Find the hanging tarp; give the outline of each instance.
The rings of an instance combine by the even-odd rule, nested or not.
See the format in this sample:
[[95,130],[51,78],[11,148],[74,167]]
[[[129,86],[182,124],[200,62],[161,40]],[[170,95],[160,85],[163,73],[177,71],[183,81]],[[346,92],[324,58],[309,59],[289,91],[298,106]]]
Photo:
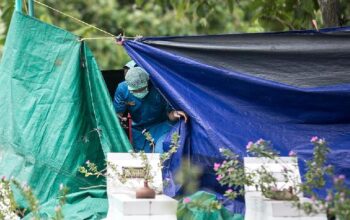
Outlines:
[[[206,210],[213,202],[217,200],[215,195],[200,191],[199,191],[194,194],[188,197],[183,199],[183,200],[179,202],[177,213],[177,219],[180,220],[244,220],[244,216],[237,214],[230,213],[226,208],[221,206],[217,209],[214,209],[210,211]],[[193,205],[193,202],[202,205],[199,208],[198,205]],[[188,203],[184,203],[184,200],[184,199],[190,201]]]
[[[126,152],[130,149],[130,145],[124,132],[120,126],[103,79],[95,60],[88,47],[71,33],[44,23],[34,18],[16,12],[12,19],[0,67],[0,176],[14,177],[26,183],[33,188],[41,203],[53,205],[43,209],[53,211],[60,183],[69,187],[71,193],[80,191],[79,187],[86,187],[101,183],[94,178],[87,179],[77,172],[79,166],[83,165],[88,160],[103,165],[106,152]],[[105,193],[85,192],[88,197],[83,199],[77,193],[77,199],[70,196],[68,202],[74,203],[74,206],[66,205],[72,209],[65,210],[66,219],[80,219],[75,216],[83,216],[82,219],[102,216],[107,212],[106,201],[102,204],[99,198],[95,202],[106,206],[102,208],[94,204],[94,197],[106,197]]]
[[350,35],[349,28],[339,29],[327,29],[320,32],[312,31],[302,31],[275,33],[219,35],[210,36],[144,38],[139,41],[126,41],[124,45],[130,56],[150,73],[152,81],[175,108],[183,110],[190,116],[189,129],[189,140],[185,146],[189,151],[192,162],[199,164],[204,168],[203,185],[219,190],[214,176],[213,163],[220,159],[219,148],[228,148],[244,156],[248,141],[255,141],[261,138],[271,141],[282,155],[287,155],[290,150],[296,151],[301,163],[311,157],[313,146],[309,141],[312,136],[324,137],[332,148],[328,162],[335,165],[337,172],[350,176]]

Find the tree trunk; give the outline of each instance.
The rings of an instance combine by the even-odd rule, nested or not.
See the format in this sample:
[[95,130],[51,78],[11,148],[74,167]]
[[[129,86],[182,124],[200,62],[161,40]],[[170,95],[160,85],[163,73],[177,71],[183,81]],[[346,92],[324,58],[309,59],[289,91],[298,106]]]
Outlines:
[[331,27],[340,26],[338,11],[339,13],[339,4],[338,0],[318,0],[318,1],[322,14],[323,25],[326,27]]

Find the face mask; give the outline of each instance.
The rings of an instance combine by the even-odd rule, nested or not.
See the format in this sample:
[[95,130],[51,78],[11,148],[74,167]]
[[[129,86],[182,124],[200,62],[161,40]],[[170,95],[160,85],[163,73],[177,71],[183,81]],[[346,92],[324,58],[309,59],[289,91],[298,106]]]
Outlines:
[[147,88],[144,90],[144,91],[136,93],[132,93],[136,98],[143,99],[149,92]]

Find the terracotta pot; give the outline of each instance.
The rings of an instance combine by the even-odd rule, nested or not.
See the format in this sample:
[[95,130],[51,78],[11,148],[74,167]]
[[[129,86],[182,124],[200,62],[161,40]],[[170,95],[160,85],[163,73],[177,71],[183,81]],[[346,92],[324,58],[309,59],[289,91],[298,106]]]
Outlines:
[[144,187],[142,187],[136,190],[136,198],[143,199],[151,199],[155,198],[155,193],[156,195],[155,191],[148,186],[148,181],[144,181]]

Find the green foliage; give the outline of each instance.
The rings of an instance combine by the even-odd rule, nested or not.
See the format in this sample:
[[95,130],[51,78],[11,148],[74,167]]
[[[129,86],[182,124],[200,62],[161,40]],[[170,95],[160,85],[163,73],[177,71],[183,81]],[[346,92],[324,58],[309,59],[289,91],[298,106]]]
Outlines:
[[155,144],[156,146],[154,139],[151,134],[147,129],[145,129],[142,131],[142,135],[143,134],[145,138],[148,142],[151,148],[153,153],[154,153],[155,149]]
[[105,176],[106,174],[106,168],[102,170],[99,170],[98,166],[94,163],[90,163],[90,161],[87,161],[86,163],[86,167],[83,166],[79,167],[79,172],[85,176],[86,177],[92,176],[96,176],[97,178],[101,176]]
[[222,208],[222,204],[219,201],[215,200],[211,201],[208,203],[204,203],[199,199],[195,199],[191,200],[189,197],[185,197],[182,201],[182,202],[186,207],[187,205],[189,209],[194,208],[205,211],[206,212],[213,212],[221,209]]
[[[103,0],[96,1],[92,0],[59,1],[51,0],[39,0],[42,2],[70,15],[116,35],[123,33],[127,36],[134,36],[138,35],[147,36],[211,34],[242,32],[280,31],[312,28],[310,20],[315,19],[322,28],[322,21],[320,9],[317,0],[201,0]],[[105,69],[121,68],[129,59],[123,48],[115,44],[114,40],[92,40],[87,42],[97,58],[100,68]],[[91,37],[108,36],[103,33],[79,23],[60,14],[35,3],[35,14],[37,18],[48,23],[53,24],[83,37]],[[0,57],[1,55],[2,47],[13,9],[14,0],[0,1]],[[348,0],[339,0],[339,15],[340,25],[350,25],[350,6]]]
[[144,177],[143,177],[145,182],[152,183],[153,181],[153,174],[151,173],[152,169],[152,167],[149,162],[147,155],[144,151],[140,151],[138,154],[134,153],[131,153],[131,154],[135,160],[138,156],[140,158],[142,162],[142,166],[144,171]]
[[[87,161],[85,166],[79,167],[78,172],[82,174],[86,177],[92,176],[96,176],[97,178],[102,177],[108,177],[106,176],[113,178],[115,177],[123,184],[127,182],[126,173],[118,171],[118,166],[111,162],[107,161],[105,169],[99,170],[98,166],[94,163]],[[143,151],[136,153],[131,150],[130,155],[135,159],[139,158],[141,161],[144,174],[143,179],[147,182],[152,183],[154,177],[152,172],[152,167],[148,159],[147,154]],[[160,161],[158,165],[161,168],[163,168],[166,161],[170,159],[173,154],[176,153],[179,146],[179,140],[180,136],[176,131],[172,135],[172,139],[169,151],[160,154]],[[144,134],[147,141],[154,145],[154,140],[150,133],[145,131]],[[107,172],[107,167],[111,168],[110,169],[110,173]],[[93,188],[100,187],[100,186],[93,186]],[[106,187],[102,184],[101,187]],[[167,184],[166,182],[163,184]]]
[[[221,185],[225,185],[229,187],[225,194],[230,199],[234,199],[240,195],[244,195],[243,186],[256,186],[257,190],[260,190],[265,197],[273,199],[284,200],[292,200],[294,205],[308,214],[312,214],[320,212],[326,212],[332,216],[342,220],[350,219],[350,190],[345,184],[346,175],[335,175],[332,166],[326,164],[326,159],[330,150],[325,140],[317,137],[312,137],[311,142],[314,146],[313,155],[313,159],[306,161],[307,171],[305,175],[305,182],[299,183],[292,174],[292,170],[288,169],[279,158],[279,154],[273,151],[270,143],[261,139],[254,143],[250,141],[247,146],[247,153],[256,157],[265,158],[277,164],[282,165],[283,169],[281,172],[284,177],[283,181],[286,183],[290,182],[294,184],[287,189],[282,190],[277,188],[277,181],[272,172],[266,169],[264,164],[258,169],[253,171],[245,170],[239,156],[226,149],[220,149],[225,159],[222,163],[214,163],[214,169],[217,175],[217,179]],[[329,179],[333,179],[333,184],[330,188],[326,188],[328,194],[326,198],[319,198],[315,191],[325,189],[326,183]],[[297,197],[303,193],[311,197],[311,202],[306,202]],[[292,151],[288,154],[296,159],[296,153]]]
[[25,199],[27,202],[32,215],[33,215],[33,219],[38,220],[40,219],[39,208],[39,201],[38,201],[33,193],[32,189],[27,185],[25,184],[21,185],[18,181],[14,180],[10,181],[13,183],[16,188],[20,190],[21,194]]
[[64,219],[64,215],[62,209],[62,208],[66,202],[66,198],[69,191],[69,189],[61,184],[59,193],[60,193],[59,199],[59,203],[55,208],[55,214],[52,220],[62,220]]
[[[317,137],[312,137],[311,141],[314,145],[313,159],[307,162],[307,171],[305,175],[305,181],[300,187],[302,191],[311,196],[312,202],[298,203],[297,206],[302,209],[307,213],[316,213],[320,211],[327,210],[327,213],[333,216],[337,216],[337,219],[342,220],[350,219],[350,190],[345,184],[346,175],[335,175],[334,170],[332,166],[326,164],[326,158],[330,150],[325,140]],[[328,180],[332,178],[333,180],[333,184],[331,188],[327,188],[328,193],[326,198],[319,198],[314,190],[325,189],[327,179]]]
[[[38,200],[34,194],[32,188],[25,183],[21,184],[20,182],[13,178],[9,180],[4,177],[0,180],[0,219],[17,219],[21,218],[30,213],[31,219],[36,220],[41,220],[40,213],[40,205]],[[64,216],[61,208],[65,205],[68,192],[68,188],[61,184],[59,191],[59,198],[58,205],[55,209],[55,213],[52,219],[55,220],[63,220]],[[18,190],[23,198],[24,198],[28,205],[28,209],[21,209],[16,202],[15,194],[13,192],[14,188]]]
[[[265,197],[275,199],[292,200],[296,199],[295,193],[297,190],[296,181],[292,174],[292,170],[288,169],[280,158],[278,153],[273,150],[270,142],[261,139],[254,143],[250,141],[247,145],[247,153],[251,156],[259,158],[266,158],[266,161],[259,169],[252,171],[244,169],[243,163],[239,156],[227,149],[220,149],[221,152],[225,159],[222,163],[214,163],[214,169],[217,175],[217,179],[221,185],[229,186],[229,189],[224,193],[229,199],[234,199],[245,194],[244,186],[252,186],[261,192]],[[293,183],[293,187],[286,189],[278,188],[277,184],[277,180],[273,173],[266,168],[266,163],[275,163],[284,167],[281,173],[283,175],[285,183]]]
[[303,185],[303,186],[302,190],[308,194],[312,194],[312,195],[316,196],[314,192],[312,191],[315,189],[322,189],[325,187],[326,183],[325,177],[332,174],[333,170],[333,166],[326,166],[326,157],[329,152],[329,149],[324,139],[320,139],[316,141],[313,141],[314,145],[315,145],[313,155],[313,160],[311,160],[307,161],[307,171],[305,175],[305,183],[307,184]]
[[171,158],[171,156],[177,152],[179,145],[179,139],[180,137],[178,133],[176,132],[175,131],[172,135],[171,143],[170,148],[167,152],[162,153],[160,156],[160,162],[159,166],[162,168],[164,167],[164,163]]
[[14,195],[12,189],[11,191],[10,181],[3,177],[0,181],[0,219],[5,219],[5,217],[13,219],[19,219],[18,215],[20,214],[17,209],[17,205],[15,201]]
[[176,173],[175,178],[175,182],[182,186],[183,186],[184,195],[185,194],[191,194],[195,192],[199,189],[200,183],[200,176],[201,178],[203,172],[201,167],[197,165],[192,163],[189,159],[185,158],[183,158],[181,162],[181,166],[179,170]]

